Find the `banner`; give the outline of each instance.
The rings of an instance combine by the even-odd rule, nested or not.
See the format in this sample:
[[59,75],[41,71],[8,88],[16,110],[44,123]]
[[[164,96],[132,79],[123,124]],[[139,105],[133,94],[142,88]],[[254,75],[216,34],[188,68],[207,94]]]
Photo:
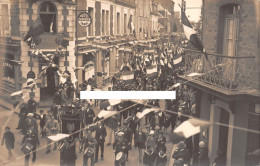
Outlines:
[[[81,129],[80,125],[81,119],[80,120],[80,115],[63,115],[61,116],[62,126],[62,133],[65,134],[69,134],[75,133],[75,134],[73,134],[74,138],[77,137],[79,137],[79,133],[81,133],[76,131],[79,131]],[[75,132],[76,132],[78,133],[76,133]]]

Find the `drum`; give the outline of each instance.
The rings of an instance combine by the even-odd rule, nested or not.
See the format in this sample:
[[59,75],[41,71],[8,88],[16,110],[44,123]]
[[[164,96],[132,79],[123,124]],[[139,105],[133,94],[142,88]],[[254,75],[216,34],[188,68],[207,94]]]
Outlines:
[[33,148],[33,145],[29,142],[27,142],[22,146],[21,151],[25,154],[27,154],[31,152]]
[[125,162],[127,158],[127,155],[123,152],[118,152],[116,155],[116,161],[117,161],[121,164]]
[[95,151],[94,148],[88,147],[87,147],[84,152],[84,156],[85,155],[89,157],[93,156]]

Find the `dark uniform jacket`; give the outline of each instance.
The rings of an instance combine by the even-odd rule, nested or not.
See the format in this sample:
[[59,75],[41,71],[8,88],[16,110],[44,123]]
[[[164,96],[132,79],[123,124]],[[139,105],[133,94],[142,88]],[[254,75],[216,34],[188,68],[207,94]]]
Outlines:
[[146,134],[143,132],[139,133],[138,130],[135,135],[134,142],[135,142],[135,146],[136,146],[140,149],[145,149],[146,138]]
[[158,153],[156,160],[156,166],[165,166],[167,162],[167,155],[165,154],[161,155]]
[[36,102],[33,100],[29,99],[28,102],[28,111],[31,113],[35,113],[36,111]]
[[128,143],[127,139],[123,137],[120,137],[116,139],[113,145],[113,149],[115,150],[115,154],[116,154],[121,151],[126,153],[128,150]]
[[85,123],[88,124],[92,124],[93,122],[93,118],[95,117],[95,113],[94,113],[93,109],[87,108],[85,111]]
[[106,130],[104,126],[98,126],[96,130],[96,133],[95,138],[99,144],[100,143],[105,142],[105,138],[107,134]]
[[188,164],[190,161],[190,153],[186,148],[184,149],[179,150],[179,149],[173,153],[172,158],[177,159],[178,159],[182,158],[185,164]]
[[7,149],[14,149],[14,145],[15,139],[14,135],[11,131],[9,132],[5,132],[3,136],[2,143],[3,145],[5,143]]
[[198,162],[200,166],[209,166],[208,150],[206,147],[204,148],[200,148],[199,155],[199,157]]
[[151,152],[149,152],[146,150],[145,152],[144,150],[143,160],[143,164],[148,166],[152,166],[154,163],[156,158],[156,154],[153,149]]

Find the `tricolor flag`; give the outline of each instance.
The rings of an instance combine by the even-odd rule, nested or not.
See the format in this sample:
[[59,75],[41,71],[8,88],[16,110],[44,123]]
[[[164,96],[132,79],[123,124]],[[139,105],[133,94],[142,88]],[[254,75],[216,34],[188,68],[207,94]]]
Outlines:
[[100,108],[102,109],[110,107],[121,103],[121,100],[111,99],[107,100],[104,100],[100,102]]
[[124,81],[129,82],[133,81],[134,77],[134,72],[132,71],[126,71],[122,73],[120,77],[121,80]]
[[157,70],[157,66],[153,65],[155,66],[150,66],[146,68],[146,73],[148,77],[151,77],[156,76],[156,75],[158,71]]
[[32,41],[34,36],[37,36],[44,32],[40,17],[38,17],[32,24],[29,29],[29,30],[26,35],[24,39],[24,41],[28,43],[29,44],[31,44]]
[[183,137],[185,138],[189,138],[189,137],[199,133],[201,132],[211,125],[211,124],[212,123],[208,122],[202,120],[191,118],[193,119],[190,119],[185,121],[177,127],[174,131],[174,133],[178,134],[178,135]]
[[198,37],[197,33],[196,32],[193,28],[188,19],[183,10],[181,10],[181,15],[183,27],[185,35],[190,42],[191,42],[193,46],[197,48],[199,51],[204,52],[205,52],[205,50],[202,44],[202,43]]

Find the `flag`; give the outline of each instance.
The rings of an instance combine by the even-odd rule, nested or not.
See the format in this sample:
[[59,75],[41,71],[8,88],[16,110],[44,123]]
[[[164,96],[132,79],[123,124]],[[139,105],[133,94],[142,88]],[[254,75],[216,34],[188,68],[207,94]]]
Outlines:
[[187,120],[185,121],[177,127],[174,131],[174,133],[175,133],[185,138],[189,138],[189,137],[201,132],[202,131],[204,130],[212,124],[209,122],[208,122],[201,120],[192,118],[192,119]]
[[49,136],[48,137],[49,139],[55,142],[56,142],[65,138],[69,137],[71,135],[67,134],[64,134],[60,133],[55,135]]
[[159,111],[159,108],[148,108],[144,110],[143,109],[142,113],[138,112],[137,115],[138,118],[141,119],[143,117],[147,114],[154,111],[155,112]]
[[204,52],[205,52],[204,48],[202,44],[202,43],[198,37],[197,33],[196,32],[193,28],[188,19],[183,10],[181,10],[181,15],[183,27],[186,38],[191,42],[193,46],[197,48],[199,51]]
[[173,56],[173,64],[175,65],[180,63],[181,61],[182,63],[182,55],[178,54],[180,55],[177,55]]
[[187,76],[191,77],[203,75],[200,73],[191,73],[188,75]]
[[20,95],[24,92],[21,90],[19,91],[14,92],[9,96],[15,96]]
[[148,77],[151,77],[156,76],[156,75],[158,71],[157,70],[157,66],[150,66],[146,68],[146,73]]
[[117,114],[119,112],[115,111],[111,111],[101,110],[99,114],[98,113],[98,118],[102,118],[106,119]]
[[121,100],[117,100],[113,99],[114,100],[108,99],[110,100],[104,100],[100,102],[100,107],[101,109],[108,108],[108,107],[116,105],[121,103]]
[[37,36],[44,32],[40,17],[37,17],[37,18],[32,24],[29,29],[29,30],[26,35],[24,39],[24,41],[28,43],[30,41],[32,41],[33,37],[36,36]]
[[134,78],[134,72],[132,71],[126,71],[122,73],[120,77],[121,80],[126,81],[132,81]]

